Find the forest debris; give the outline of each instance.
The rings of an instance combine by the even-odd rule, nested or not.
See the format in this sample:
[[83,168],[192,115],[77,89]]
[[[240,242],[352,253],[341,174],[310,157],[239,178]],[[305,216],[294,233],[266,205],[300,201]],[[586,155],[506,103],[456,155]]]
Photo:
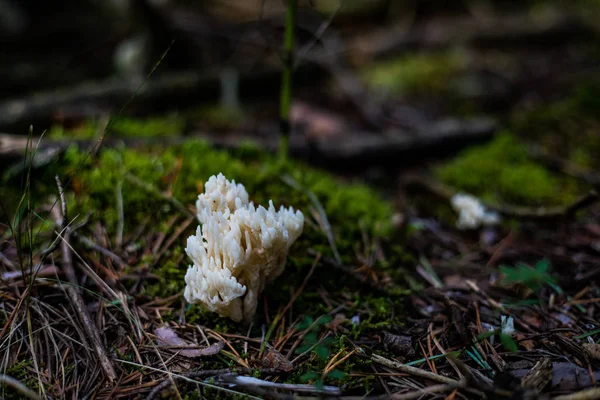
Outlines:
[[534,367],[523,377],[521,384],[522,388],[526,388],[534,389],[540,393],[544,388],[552,379],[552,361],[548,358],[544,358],[536,363]]
[[449,384],[453,384],[458,385],[459,381],[441,375],[426,371],[422,369],[410,366],[396,361],[390,360],[386,358],[376,354],[371,354],[369,358],[373,361],[377,363],[385,366],[389,368],[394,369],[406,373],[433,381],[438,382]]
[[329,396],[341,396],[342,393],[339,387],[326,385],[321,387],[311,384],[289,384],[272,382],[252,377],[244,376],[240,376],[234,373],[219,375],[218,381],[241,386],[248,388],[255,387],[270,387],[270,388],[286,390],[302,393],[314,393]]
[[594,343],[586,343],[582,344],[582,347],[589,357],[595,360],[600,360],[600,344]]
[[[33,274],[36,278],[41,277],[55,276],[59,271],[55,266],[47,264],[39,264],[32,270],[34,271],[26,270],[24,271],[25,275]],[[0,273],[0,280],[9,280],[19,278],[23,276],[23,271],[8,271]]]
[[[189,382],[198,383],[194,379],[210,377],[212,376],[217,377],[223,375],[232,373],[232,369],[220,369],[216,370],[207,370],[193,371],[185,374],[172,375],[172,379],[182,379]],[[158,397],[158,395],[172,383],[171,378],[166,378],[156,385],[146,398],[148,400],[152,400]],[[256,371],[251,368],[237,368],[236,373],[241,375],[253,373]],[[274,370],[263,369],[259,372],[271,375],[281,373]]]
[[383,343],[386,348],[387,349],[397,355],[405,358],[409,358],[415,355],[414,347],[412,339],[410,336],[398,335],[387,332],[384,332]]
[[294,369],[294,364],[290,361],[277,350],[271,346],[266,346],[266,350],[261,360],[262,366],[266,368],[280,370],[280,371],[289,372]]
[[[572,391],[587,387],[593,384],[590,378],[590,374],[587,369],[580,367],[573,363],[567,362],[552,362],[552,380],[551,385],[553,390],[564,391]],[[531,371],[528,369],[520,369],[509,371],[509,374],[517,378],[521,378],[527,375]],[[592,376],[596,380],[600,380],[600,372],[594,371]]]
[[157,341],[159,345],[169,346],[171,350],[176,351],[178,355],[191,358],[214,355],[219,353],[224,347],[224,342],[220,341],[204,348],[198,348],[198,346],[193,345],[182,339],[178,335],[171,327],[167,325],[156,329],[154,333],[157,337]]
[[57,215],[57,220],[58,232],[62,232],[61,242],[62,258],[62,268],[69,282],[69,284],[63,286],[72,304],[89,339],[92,343],[93,349],[104,372],[108,380],[112,382],[117,379],[116,372],[112,363],[106,352],[100,333],[96,324],[92,318],[84,301],[78,289],[79,285],[73,268],[72,249],[69,243],[69,231],[65,223],[67,220],[67,206],[62,185],[58,176],[56,176],[56,180],[60,196],[61,204],[61,212],[56,211]]

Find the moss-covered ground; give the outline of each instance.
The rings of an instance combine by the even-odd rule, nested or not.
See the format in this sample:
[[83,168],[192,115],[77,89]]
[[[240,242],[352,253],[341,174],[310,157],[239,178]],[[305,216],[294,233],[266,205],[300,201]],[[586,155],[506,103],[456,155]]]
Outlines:
[[[65,197],[73,225],[86,220],[86,226],[77,230],[82,236],[95,237],[94,229],[101,228],[104,246],[125,259],[128,266],[114,270],[120,285],[138,305],[180,295],[185,285],[184,278],[189,262],[184,250],[187,237],[195,232],[197,221],[193,217],[195,201],[209,176],[220,173],[244,185],[255,203],[290,206],[302,210],[306,219],[304,233],[293,247],[284,274],[264,291],[250,336],[261,337],[261,326],[268,326],[299,287],[319,254],[325,259],[334,260],[338,256],[342,265],[364,264],[366,278],[387,281],[389,289],[373,292],[358,279],[326,262],[319,262],[305,289],[295,301],[288,317],[324,318],[337,306],[344,318],[338,322],[341,330],[316,347],[321,354],[348,353],[351,343],[344,338],[356,338],[372,329],[401,324],[398,318],[404,306],[405,294],[401,272],[391,267],[390,260],[402,259],[407,264],[415,260],[399,246],[382,257],[382,243],[387,250],[395,237],[392,224],[393,206],[374,190],[359,182],[345,182],[327,173],[293,160],[283,164],[274,155],[266,153],[249,143],[232,152],[214,149],[209,143],[191,139],[180,144],[166,147],[159,145],[133,149],[125,147],[102,148],[96,154],[75,145],[68,147],[57,162],[39,171],[32,171],[31,194],[37,204],[51,202],[57,192],[53,176],[58,175],[65,184]],[[201,325],[221,333],[246,334],[247,328],[206,311],[200,306],[189,306],[180,296],[175,303],[182,306],[164,308],[160,313],[161,319]],[[316,353],[302,362],[285,381],[296,383],[306,379],[306,373],[321,373],[327,362],[327,357],[320,357]],[[128,119],[112,128],[126,131],[127,136],[150,125],[158,132],[173,129],[172,122]],[[344,377],[363,361],[349,356],[325,382],[331,382]],[[52,223],[41,214],[36,226],[38,246],[53,237]],[[217,369],[236,364],[226,356],[219,356],[206,365]],[[83,245],[79,250],[89,255],[91,264],[103,263],[106,259]],[[353,387],[364,385],[363,378],[354,380],[347,378],[346,382]],[[135,353],[119,353],[124,360],[135,360]],[[118,234],[123,236],[122,247],[114,245]],[[353,315],[361,319],[360,325],[349,323]],[[97,132],[95,124],[88,123],[89,133]],[[8,180],[7,185],[20,186],[17,180]],[[280,331],[272,340],[279,340],[286,331]],[[191,219],[183,231],[177,232],[187,219]],[[160,238],[169,245],[155,247]],[[89,294],[101,289],[92,285]],[[60,128],[53,128],[52,135],[58,135]],[[397,281],[392,289],[389,285],[390,279]],[[165,240],[173,236],[177,238],[171,242]],[[285,326],[291,327],[293,322],[288,320]],[[73,129],[79,135],[81,127]],[[322,336],[325,330],[314,333]]]

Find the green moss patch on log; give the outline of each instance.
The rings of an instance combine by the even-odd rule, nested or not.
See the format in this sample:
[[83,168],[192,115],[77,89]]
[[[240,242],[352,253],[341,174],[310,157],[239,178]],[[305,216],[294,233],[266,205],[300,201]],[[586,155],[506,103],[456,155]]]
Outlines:
[[578,182],[570,178],[553,174],[542,165],[534,161],[528,154],[525,148],[510,133],[501,133],[490,143],[469,148],[447,163],[434,169],[434,174],[444,182],[459,190],[472,194],[492,203],[500,203],[530,206],[545,206],[569,204],[583,191]]

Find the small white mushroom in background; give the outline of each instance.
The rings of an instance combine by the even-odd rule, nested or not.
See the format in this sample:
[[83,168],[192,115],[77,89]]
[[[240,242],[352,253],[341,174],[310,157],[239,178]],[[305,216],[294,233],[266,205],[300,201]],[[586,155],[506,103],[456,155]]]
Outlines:
[[451,200],[452,207],[457,211],[459,215],[456,224],[457,228],[462,229],[476,229],[483,225],[492,225],[500,223],[500,216],[496,212],[487,211],[481,202],[476,197],[460,193],[453,196]]
[[513,335],[515,331],[514,325],[514,321],[512,317],[502,315],[501,318],[501,330],[503,334],[509,335]]
[[259,294],[263,291],[265,284],[272,281],[283,272],[289,249],[302,232],[304,220],[303,214],[290,208],[276,210],[271,200],[267,209],[262,206],[255,207],[253,203],[248,201],[248,194],[243,185],[228,180],[222,174],[210,178],[205,186],[205,193],[200,195],[196,204],[200,224],[195,235],[188,237],[186,252],[193,262],[188,269],[185,277],[186,285],[184,296],[189,303],[201,303],[209,310],[236,321],[250,322],[255,313]]

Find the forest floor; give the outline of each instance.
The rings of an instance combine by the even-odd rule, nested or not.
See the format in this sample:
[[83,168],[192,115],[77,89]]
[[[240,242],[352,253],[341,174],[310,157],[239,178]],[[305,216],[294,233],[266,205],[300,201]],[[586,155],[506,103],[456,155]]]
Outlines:
[[[358,33],[330,25],[318,44],[310,42],[299,67],[292,111],[291,158],[282,163],[275,153],[278,137],[276,93],[280,71],[268,55],[262,69],[239,70],[241,100],[196,104],[194,94],[219,90],[219,78],[190,71],[155,73],[126,85],[120,80],[94,80],[0,102],[0,127],[11,134],[0,134],[0,398],[173,398],[512,399],[600,399],[600,316],[595,313],[600,301],[600,208],[597,204],[600,181],[600,99],[598,27],[578,9],[563,12],[547,11],[465,18],[463,13],[412,20],[401,32],[366,24]],[[198,227],[194,203],[209,177],[219,173],[244,185],[254,203],[292,206],[305,214],[305,231],[290,252],[285,272],[262,293],[252,324],[237,323],[185,302],[186,240]],[[500,217],[497,223],[460,230],[451,198],[458,193],[470,193]],[[35,121],[28,135],[18,133]],[[344,54],[332,60],[323,54]]]

